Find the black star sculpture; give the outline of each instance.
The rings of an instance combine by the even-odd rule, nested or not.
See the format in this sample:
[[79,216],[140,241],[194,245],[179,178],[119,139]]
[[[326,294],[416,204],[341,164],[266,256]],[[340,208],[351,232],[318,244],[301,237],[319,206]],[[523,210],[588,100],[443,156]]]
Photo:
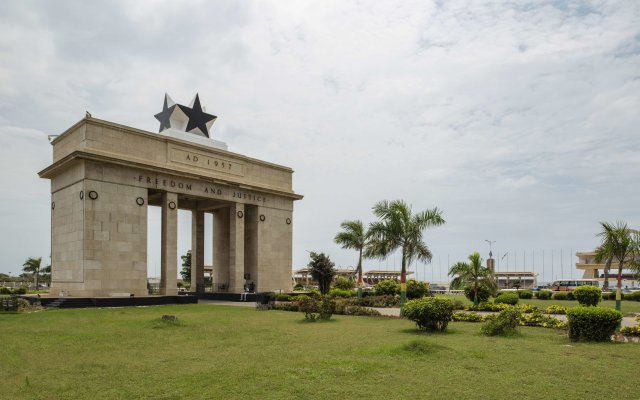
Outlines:
[[159,133],[166,129],[171,129],[171,123],[170,119],[176,107],[175,103],[174,105],[168,106],[169,102],[169,96],[165,92],[165,95],[162,112],[155,115],[155,118],[160,122]]
[[186,132],[191,132],[198,128],[204,136],[209,137],[209,129],[217,117],[217,116],[206,113],[202,110],[198,94],[196,94],[192,108],[181,105],[178,105],[181,111],[188,117],[188,121],[186,129]]

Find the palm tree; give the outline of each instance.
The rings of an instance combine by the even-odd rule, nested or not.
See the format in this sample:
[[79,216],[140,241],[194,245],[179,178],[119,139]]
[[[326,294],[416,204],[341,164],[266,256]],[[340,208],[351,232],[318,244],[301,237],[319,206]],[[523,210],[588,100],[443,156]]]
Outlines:
[[481,257],[477,251],[468,256],[469,263],[459,262],[453,265],[450,269],[448,275],[454,278],[451,283],[451,287],[459,288],[467,286],[471,286],[471,291],[473,294],[473,301],[476,306],[479,302],[478,297],[478,292],[481,286],[483,286],[491,290],[495,290],[496,284],[491,271],[489,268],[483,267]]
[[23,271],[29,273],[33,274],[35,276],[35,280],[36,290],[38,290],[39,282],[39,276],[41,268],[41,263],[42,257],[29,257],[23,265]]
[[402,254],[401,275],[401,308],[406,300],[406,266],[415,260],[430,262],[432,257],[431,251],[423,241],[423,231],[427,228],[441,225],[445,223],[440,209],[435,208],[412,215],[411,206],[401,200],[389,201],[384,200],[374,205],[373,212],[380,220],[370,224],[369,231],[370,242],[365,252],[365,256],[383,259],[399,248]]
[[335,243],[340,244],[343,249],[353,249],[357,250],[359,254],[357,268],[356,267],[357,278],[358,298],[362,297],[362,288],[363,284],[362,275],[362,267],[363,251],[367,245],[367,241],[368,231],[367,233],[361,220],[353,220],[351,221],[343,221],[341,224],[342,231],[336,234],[334,239]]
[[[609,290],[609,274],[610,270],[613,260],[613,250],[612,227],[605,223],[601,223],[603,230],[597,235],[602,237],[602,241],[600,245],[596,249],[596,253],[595,260],[597,263],[601,263],[605,260],[603,290]],[[605,224],[607,226],[605,229]]]
[[640,240],[638,240],[638,232],[633,232],[627,226],[627,224],[618,220],[615,224],[604,222],[599,222],[603,230],[598,234],[602,239],[601,245],[596,250],[596,260],[611,259],[617,259],[618,263],[617,288],[616,301],[616,310],[621,311],[622,274],[623,266],[627,263],[627,267],[635,271],[640,270],[638,259],[640,252]]

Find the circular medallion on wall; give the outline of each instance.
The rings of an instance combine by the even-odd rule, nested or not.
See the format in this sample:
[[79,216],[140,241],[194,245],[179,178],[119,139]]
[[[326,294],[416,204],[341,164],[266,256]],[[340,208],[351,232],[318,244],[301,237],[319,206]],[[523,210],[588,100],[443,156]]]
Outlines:
[[289,225],[290,225],[292,221],[291,220],[290,218],[286,218],[286,224]]
[[82,201],[84,198],[84,191],[80,191],[80,192],[79,196]]
[[237,217],[239,218],[243,218],[244,214],[243,211],[237,211]]
[[172,201],[168,203],[168,207],[173,210],[176,209],[176,203]]
[[88,194],[89,198],[93,200],[96,200],[98,197],[98,193],[95,191],[90,191]]
[[259,218],[261,222],[262,221],[265,221],[266,218],[264,214],[261,214]]
[[140,206],[144,205],[145,201],[142,197],[137,197],[136,200],[136,204]]

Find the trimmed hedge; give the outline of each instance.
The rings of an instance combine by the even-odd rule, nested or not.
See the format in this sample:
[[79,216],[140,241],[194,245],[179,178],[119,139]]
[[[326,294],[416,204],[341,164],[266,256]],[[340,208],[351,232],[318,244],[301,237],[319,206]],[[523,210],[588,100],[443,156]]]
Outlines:
[[533,294],[532,290],[531,290],[525,289],[527,290],[522,290],[517,292],[518,297],[521,299],[531,299],[533,298]]
[[514,305],[518,303],[519,299],[518,295],[514,293],[512,293],[504,292],[500,294],[494,299],[494,303],[498,304],[501,303],[505,304]]
[[452,320],[456,322],[483,322],[486,318],[486,317],[482,315],[475,312],[455,312],[452,316]]
[[425,297],[425,298],[407,301],[402,309],[401,316],[406,318],[415,322],[419,329],[430,331],[445,331],[452,318],[453,310],[453,304],[450,299],[434,297]]
[[553,293],[552,298],[554,300],[569,300],[568,297],[568,292],[555,292],[557,293]]
[[602,342],[609,341],[611,336],[615,331],[624,316],[619,312],[610,308],[588,307],[577,307],[567,310],[567,314],[569,330],[569,338],[573,341],[597,341]]
[[535,297],[541,300],[547,300],[551,299],[552,293],[551,291],[547,290],[541,290],[536,292],[535,293]]
[[577,300],[581,306],[597,306],[601,299],[602,293],[601,289],[599,287],[591,286],[580,286],[574,290],[574,294]]
[[400,293],[400,285],[394,280],[383,280],[378,283],[374,286],[375,294],[379,296],[384,295],[394,295]]

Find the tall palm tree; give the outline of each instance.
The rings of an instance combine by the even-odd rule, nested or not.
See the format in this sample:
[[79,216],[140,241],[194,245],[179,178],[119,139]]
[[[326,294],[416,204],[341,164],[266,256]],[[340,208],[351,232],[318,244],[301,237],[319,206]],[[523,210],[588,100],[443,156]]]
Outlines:
[[413,215],[411,207],[402,200],[388,201],[384,200],[374,205],[373,212],[379,219],[379,221],[371,223],[369,229],[370,242],[365,252],[366,257],[374,257],[383,259],[399,248],[402,254],[401,275],[401,308],[406,300],[406,266],[416,260],[427,262],[431,261],[432,255],[431,251],[423,241],[423,231],[427,228],[441,225],[445,223],[442,213],[437,207]]
[[42,257],[29,257],[23,265],[23,271],[29,273],[33,274],[35,276],[35,280],[36,290],[38,290],[39,282],[39,273],[40,275]]
[[450,269],[448,275],[455,278],[451,281],[451,287],[460,288],[470,285],[473,296],[473,301],[476,306],[479,303],[478,294],[480,287],[483,286],[491,290],[495,290],[496,284],[490,269],[483,266],[481,256],[477,251],[468,256],[469,263],[459,262],[453,265]]
[[615,258],[618,262],[617,288],[616,299],[616,310],[621,311],[622,274],[623,266],[627,263],[627,267],[635,271],[639,271],[638,258],[640,255],[640,240],[635,240],[639,233],[633,231],[628,228],[627,224],[619,220],[615,224],[604,222],[599,222],[603,230],[598,234],[602,239],[601,245],[596,250],[596,259],[600,260],[607,259],[613,260]]
[[363,251],[367,244],[367,233],[361,220],[353,220],[351,221],[343,221],[341,224],[342,231],[336,234],[334,239],[335,243],[340,244],[343,249],[353,249],[357,250],[359,254],[357,268],[356,267],[357,278],[358,298],[362,297],[362,287],[363,283],[362,276],[362,267]]
[[[604,229],[597,235],[602,237],[602,242],[596,249],[595,262],[600,263],[605,262],[604,273],[604,277],[603,290],[609,290],[609,275],[614,256],[612,227],[605,223],[600,222]],[[603,226],[607,225],[607,229]]]

